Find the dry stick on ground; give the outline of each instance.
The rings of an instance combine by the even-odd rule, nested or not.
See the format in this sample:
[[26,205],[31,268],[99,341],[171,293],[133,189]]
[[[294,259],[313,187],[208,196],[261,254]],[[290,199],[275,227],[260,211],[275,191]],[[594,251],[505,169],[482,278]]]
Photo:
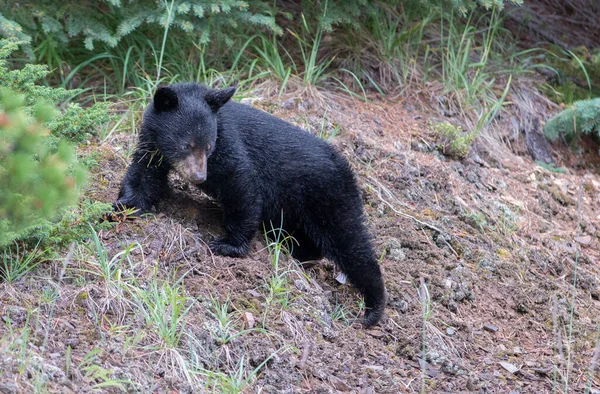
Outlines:
[[[575,241],[575,264],[573,268],[573,277],[572,292],[570,310],[567,344],[568,353],[567,354],[567,358],[565,382],[565,389],[569,389],[569,376],[571,367],[572,343],[571,345],[573,330],[573,325],[577,287],[576,289],[577,281],[578,264],[580,245]],[[583,197],[584,183],[582,180],[579,186],[579,192],[577,208],[577,232],[576,237],[580,237],[582,232],[581,221],[582,213],[581,215]]]
[[[401,204],[392,193],[392,192],[377,180],[371,176],[367,178],[374,183],[367,182],[367,185],[372,189],[377,192],[377,197],[393,211],[397,214],[401,216],[409,218],[421,225],[442,234],[447,233],[440,229],[428,223],[422,221],[416,218],[397,209],[381,195],[383,190],[387,197],[392,199]],[[443,239],[443,241],[450,249],[454,253],[456,257],[460,257],[458,254],[446,239]],[[374,182],[377,186],[375,188]]]
[[[69,264],[75,248],[76,244],[75,242],[72,242],[70,246],[67,254],[63,261],[63,265],[60,272],[58,280],[57,288],[58,292],[57,297],[60,296],[60,288],[62,285],[63,279],[66,273],[66,269]],[[51,330],[53,317],[56,304],[56,299],[51,303],[50,309],[47,320],[46,331],[44,337],[42,348],[42,357],[47,348],[47,344],[49,336]]]
[[371,183],[367,183],[372,189],[376,191],[379,199],[397,214],[401,216],[409,218],[413,220],[419,224],[426,227],[439,233],[443,233],[445,232],[436,227],[428,223],[422,221],[416,218],[397,209],[389,202],[382,196],[382,190],[388,198],[391,198],[399,202],[392,193],[392,192],[377,180],[371,176],[367,178],[377,185],[377,188]]
[[310,353],[312,346],[313,345],[309,342],[305,342],[303,346],[303,351],[301,359],[299,363],[299,368],[304,370],[306,362]]
[[[557,362],[558,366],[562,365],[564,357],[563,356],[563,352],[561,331],[558,325],[558,303],[556,295],[554,293],[552,303],[552,311],[553,333],[554,340],[557,348],[558,354],[558,358]],[[555,368],[554,373],[557,372]]]

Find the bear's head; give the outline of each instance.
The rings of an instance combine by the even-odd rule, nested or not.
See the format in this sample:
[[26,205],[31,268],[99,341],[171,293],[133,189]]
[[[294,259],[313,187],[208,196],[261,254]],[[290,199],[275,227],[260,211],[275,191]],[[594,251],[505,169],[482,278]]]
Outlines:
[[198,84],[180,84],[158,88],[151,103],[144,116],[144,126],[153,136],[159,150],[163,157],[184,179],[194,184],[201,184],[207,179],[207,160],[215,148],[217,136],[217,113],[222,106],[230,100],[236,90],[235,86],[223,90],[215,89],[210,89]]

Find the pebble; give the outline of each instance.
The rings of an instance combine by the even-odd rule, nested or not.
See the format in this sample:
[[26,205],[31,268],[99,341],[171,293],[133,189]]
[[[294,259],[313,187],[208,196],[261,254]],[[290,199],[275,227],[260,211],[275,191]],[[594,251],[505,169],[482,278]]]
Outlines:
[[500,330],[499,329],[497,326],[490,324],[485,324],[483,327],[483,329],[489,332],[493,332],[494,333]]
[[519,371],[519,368],[512,364],[507,362],[499,362],[500,365],[505,369],[512,374],[513,374]]
[[592,237],[588,235],[585,236],[577,237],[574,239],[579,243],[583,245],[588,245],[591,243],[592,239]]
[[6,382],[8,383],[0,383],[0,393],[7,394],[15,394],[19,392],[18,387],[16,384]]

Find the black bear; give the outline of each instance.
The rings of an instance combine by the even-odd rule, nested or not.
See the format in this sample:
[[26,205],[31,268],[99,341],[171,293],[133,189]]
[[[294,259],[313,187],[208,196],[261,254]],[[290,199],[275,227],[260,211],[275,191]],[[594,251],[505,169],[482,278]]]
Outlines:
[[368,327],[377,323],[382,317],[386,301],[386,292],[380,268],[365,224],[361,194],[349,164],[332,146],[308,132],[255,108],[231,101],[235,87],[220,90],[191,83],[160,87],[145,112],[138,144],[131,163],[122,182],[116,207],[137,207],[141,212],[148,211],[167,191],[169,170],[176,170],[183,178],[218,200],[224,211],[225,235],[209,244],[215,254],[237,257],[247,254],[251,240],[263,222],[280,224],[295,240],[291,253],[294,258],[303,261],[325,257],[334,261],[364,297],[366,309],[363,324]]

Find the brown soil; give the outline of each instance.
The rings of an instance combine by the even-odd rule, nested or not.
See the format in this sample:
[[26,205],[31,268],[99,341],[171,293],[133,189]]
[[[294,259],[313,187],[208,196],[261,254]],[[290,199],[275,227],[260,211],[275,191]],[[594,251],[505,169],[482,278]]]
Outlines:
[[[220,207],[173,176],[171,197],[160,206],[156,215],[121,224],[100,235],[111,255],[136,242],[140,244],[122,275],[135,277],[139,288],[156,277],[174,284],[180,277],[186,295],[195,300],[185,320],[185,334],[176,350],[166,350],[137,312],[138,307],[113,299],[100,279],[85,272],[85,259],[74,252],[63,272],[63,261],[54,261],[14,284],[0,284],[0,315],[5,323],[0,326],[0,392],[37,392],[39,376],[43,376],[41,388],[53,392],[89,392],[103,380],[85,368],[91,350],[100,349],[91,363],[110,371],[109,377],[133,381],[126,390],[142,392],[178,392],[225,391],[207,377],[182,375],[178,355],[200,354],[199,367],[232,375],[241,364],[249,383],[244,392],[456,393],[461,392],[519,393],[564,392],[567,370],[570,393],[600,387],[600,381],[588,375],[597,351],[599,280],[600,177],[595,172],[573,166],[574,156],[561,147],[560,153],[571,166],[566,173],[553,173],[520,156],[507,157],[499,169],[477,159],[452,160],[431,149],[427,113],[418,112],[405,101],[386,102],[375,100],[369,103],[339,101],[327,111],[327,132],[340,125],[340,133],[331,140],[352,163],[363,189],[368,220],[379,252],[389,294],[387,315],[379,326],[366,330],[353,320],[360,312],[355,290],[336,281],[336,268],[326,260],[305,268],[283,257],[278,272],[284,272],[288,291],[280,302],[270,302],[266,282],[276,273],[262,236],[257,236],[252,253],[247,258],[231,259],[212,255],[205,243],[220,233]],[[136,137],[122,134],[99,148],[102,158],[88,197],[109,202],[114,200],[127,163],[123,153]],[[318,133],[325,113],[315,105],[280,100],[253,104]],[[213,339],[217,320],[210,312],[210,296],[231,301],[228,310],[235,332],[264,325],[264,329],[242,333],[224,345]],[[59,292],[55,303],[42,300],[50,288]],[[22,329],[27,323],[32,333],[23,340]],[[40,311],[27,319],[28,309]]]

